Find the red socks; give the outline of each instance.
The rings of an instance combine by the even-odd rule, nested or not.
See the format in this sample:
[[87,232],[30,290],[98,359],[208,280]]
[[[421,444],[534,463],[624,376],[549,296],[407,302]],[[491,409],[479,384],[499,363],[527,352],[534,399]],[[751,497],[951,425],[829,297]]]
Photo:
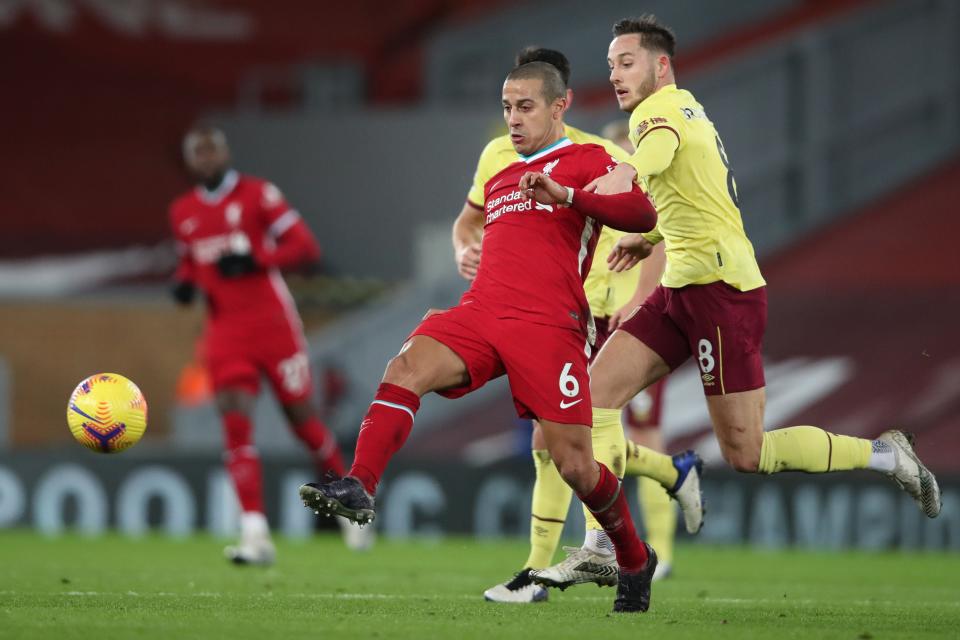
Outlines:
[[388,383],[381,383],[376,393],[375,398],[362,422],[356,447],[354,462],[348,474],[361,481],[368,493],[374,494],[380,479],[391,457],[401,448],[411,431],[415,415],[420,405],[420,398],[414,393],[402,387]]
[[647,560],[648,555],[636,532],[626,499],[619,480],[605,465],[599,462],[600,478],[595,488],[587,496],[579,496],[583,503],[589,508],[614,544],[617,560],[621,570],[627,573],[635,573],[642,570]]
[[223,423],[225,435],[225,465],[233,481],[235,490],[243,512],[253,511],[262,513],[264,511],[262,493],[262,478],[261,467],[257,451],[252,443],[252,424],[249,418],[241,413],[231,412],[223,415]]
[[295,435],[306,445],[320,470],[321,476],[325,472],[332,472],[339,478],[344,476],[346,471],[342,457],[334,435],[319,418],[313,417],[294,429]]

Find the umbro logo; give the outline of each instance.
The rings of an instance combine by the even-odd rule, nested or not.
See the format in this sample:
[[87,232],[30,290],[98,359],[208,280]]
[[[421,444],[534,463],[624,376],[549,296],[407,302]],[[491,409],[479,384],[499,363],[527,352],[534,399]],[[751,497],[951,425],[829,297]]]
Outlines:
[[571,402],[561,401],[560,404],[560,408],[562,409],[566,409],[571,407],[581,402],[582,402],[582,398]]

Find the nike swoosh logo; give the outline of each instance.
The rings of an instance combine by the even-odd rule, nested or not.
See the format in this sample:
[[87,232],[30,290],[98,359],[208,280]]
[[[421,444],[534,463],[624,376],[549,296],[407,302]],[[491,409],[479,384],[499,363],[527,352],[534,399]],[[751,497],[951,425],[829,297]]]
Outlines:
[[568,403],[564,401],[560,401],[560,408],[562,409],[566,409],[575,405],[581,402],[582,402],[582,398]]

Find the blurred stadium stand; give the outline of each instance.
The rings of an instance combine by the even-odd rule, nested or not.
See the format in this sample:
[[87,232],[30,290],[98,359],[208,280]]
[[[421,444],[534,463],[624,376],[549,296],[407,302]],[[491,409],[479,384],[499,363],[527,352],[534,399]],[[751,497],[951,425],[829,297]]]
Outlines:
[[[564,50],[571,59],[576,100],[569,122],[594,132],[619,114],[606,83],[605,51],[611,22],[638,9],[628,2],[455,2],[451,0],[339,4],[291,0],[266,5],[253,0],[121,2],[0,2],[0,55],[6,60],[0,78],[12,100],[0,101],[0,179],[5,203],[0,225],[0,439],[0,523],[63,524],[56,506],[14,508],[13,488],[45,497],[55,464],[110,505],[121,499],[110,479],[145,467],[163,472],[147,478],[143,496],[162,485],[171,501],[191,494],[191,510],[166,520],[175,534],[201,524],[217,534],[229,531],[231,501],[216,460],[221,434],[210,403],[176,402],[176,378],[191,359],[202,316],[172,309],[160,284],[171,266],[165,207],[187,184],[180,168],[179,139],[187,125],[202,117],[225,126],[239,169],[274,179],[308,220],[325,249],[328,279],[293,285],[311,333],[312,356],[334,425],[349,444],[385,364],[427,307],[453,304],[464,287],[453,268],[448,229],[465,196],[479,150],[501,127],[497,90],[517,48],[532,43]],[[677,29],[679,83],[695,93],[721,132],[736,173],[744,220],[771,286],[768,337],[769,425],[808,420],[848,434],[873,435],[893,421],[921,433],[920,450],[936,469],[960,474],[955,434],[960,427],[960,351],[953,335],[960,313],[960,254],[951,247],[960,229],[954,210],[960,190],[960,4],[947,0],[741,0],[734,2],[652,0],[643,6]],[[470,530],[490,534],[524,528],[526,468],[503,383],[454,403],[428,398],[406,453],[388,480],[388,531]],[[68,441],[61,407],[76,381],[98,369],[118,370],[141,383],[151,403],[151,425],[145,442],[116,461],[95,461]],[[716,481],[715,541],[804,541],[803,517],[790,518],[790,534],[750,524],[769,499],[750,481]],[[678,371],[668,390],[665,428],[675,446],[695,445],[716,462],[717,454],[692,372]],[[922,524],[906,512],[887,538],[836,537],[840,545],[960,546],[960,525]],[[265,400],[258,409],[258,442],[281,474],[295,448],[275,407]],[[297,505],[280,500],[274,514],[290,534],[305,533],[308,521]],[[436,459],[438,453],[473,463],[458,481],[455,470],[435,463],[420,473],[412,461]],[[94,507],[78,517],[93,530],[108,522],[137,531],[137,514],[125,524]],[[800,513],[813,508],[797,477],[780,485]],[[874,524],[866,498],[848,517],[855,533]],[[293,467],[271,487],[279,497],[306,472]],[[853,494],[880,501],[871,485],[851,483]],[[946,510],[948,523],[960,522],[959,497]],[[488,522],[475,515],[488,507],[504,517]],[[843,506],[843,494],[833,493],[823,502]]]

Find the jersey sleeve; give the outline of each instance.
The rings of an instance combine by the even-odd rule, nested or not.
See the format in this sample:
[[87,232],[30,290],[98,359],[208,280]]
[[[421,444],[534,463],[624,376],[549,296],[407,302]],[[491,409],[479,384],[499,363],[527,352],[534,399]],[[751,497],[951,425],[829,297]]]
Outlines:
[[495,141],[491,141],[485,147],[481,153],[474,175],[472,184],[467,196],[467,202],[471,205],[482,210],[484,205],[485,197],[484,189],[486,184],[490,179],[494,175],[501,169],[496,167],[496,146]]
[[642,105],[635,110],[630,119],[630,139],[636,149],[627,161],[636,169],[638,176],[643,177],[659,174],[668,167],[675,153],[682,143],[681,128],[676,119],[661,113],[645,110]]
[[644,238],[652,244],[655,245],[661,242],[664,238],[659,228],[659,223],[651,231],[647,232],[641,234]]
[[665,129],[658,129],[647,133],[640,141],[636,151],[627,161],[636,171],[638,176],[644,178],[658,175],[668,168],[672,162],[679,145],[679,138],[673,133]]
[[290,206],[282,192],[273,184],[269,182],[263,182],[258,187],[259,207],[262,221],[268,235],[275,239],[281,236],[300,221],[300,213]]

